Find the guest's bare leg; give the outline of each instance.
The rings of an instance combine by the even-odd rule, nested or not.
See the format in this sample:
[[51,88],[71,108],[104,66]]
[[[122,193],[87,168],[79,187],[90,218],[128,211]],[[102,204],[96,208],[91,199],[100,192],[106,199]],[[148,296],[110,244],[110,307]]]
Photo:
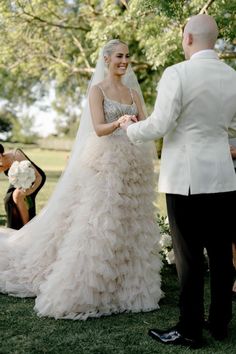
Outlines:
[[25,197],[20,191],[16,189],[13,193],[13,200],[17,207],[19,211],[22,221],[24,225],[29,221],[29,215],[27,205],[25,201]]
[[232,244],[233,254],[233,264],[236,271],[236,243],[234,243]]

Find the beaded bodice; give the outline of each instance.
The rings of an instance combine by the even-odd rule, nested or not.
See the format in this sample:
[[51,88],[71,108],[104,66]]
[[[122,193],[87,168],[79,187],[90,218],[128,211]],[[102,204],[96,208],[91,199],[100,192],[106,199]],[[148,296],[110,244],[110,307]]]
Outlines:
[[[110,123],[117,120],[120,117],[127,114],[128,115],[138,115],[138,110],[136,105],[134,101],[131,105],[127,104],[124,104],[110,99],[105,96],[104,92],[103,91],[104,100],[103,104],[104,108],[104,116],[107,123]],[[112,135],[126,135],[126,132],[122,129],[119,128],[113,132]]]

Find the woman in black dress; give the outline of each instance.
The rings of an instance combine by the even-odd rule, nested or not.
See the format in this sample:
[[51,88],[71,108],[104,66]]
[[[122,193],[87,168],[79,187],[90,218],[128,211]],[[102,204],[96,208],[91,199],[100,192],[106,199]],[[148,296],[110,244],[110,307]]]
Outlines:
[[31,163],[35,171],[35,180],[32,186],[25,190],[17,188],[10,184],[5,196],[4,200],[5,208],[7,216],[7,227],[15,229],[20,229],[24,225],[36,215],[36,206],[35,202],[36,196],[39,191],[45,183],[46,177],[45,173],[34,163],[29,159],[21,149],[17,148],[16,150],[12,151],[5,152],[2,144],[0,144],[0,172],[4,172],[7,176],[10,167],[14,161],[29,160]]

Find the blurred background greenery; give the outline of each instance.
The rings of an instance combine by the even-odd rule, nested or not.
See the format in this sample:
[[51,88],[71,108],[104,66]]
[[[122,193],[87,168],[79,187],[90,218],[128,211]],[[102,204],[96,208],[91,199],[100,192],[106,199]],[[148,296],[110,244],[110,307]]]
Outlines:
[[[149,114],[152,110],[156,95],[156,87],[162,73],[166,67],[184,59],[181,43],[182,30],[188,18],[199,13],[207,13],[216,17],[220,30],[219,39],[216,47],[221,59],[235,67],[236,59],[236,2],[221,0],[126,0],[40,0],[22,1],[9,0],[0,2],[0,32],[1,44],[0,67],[0,131],[4,139],[12,142],[25,143],[35,143],[40,135],[37,128],[38,112],[35,107],[45,114],[45,123],[49,114],[54,114],[55,136],[73,140],[79,123],[81,109],[89,81],[93,72],[100,48],[111,38],[119,38],[127,42],[130,48],[132,65],[140,83]],[[158,152],[162,146],[158,141]]]

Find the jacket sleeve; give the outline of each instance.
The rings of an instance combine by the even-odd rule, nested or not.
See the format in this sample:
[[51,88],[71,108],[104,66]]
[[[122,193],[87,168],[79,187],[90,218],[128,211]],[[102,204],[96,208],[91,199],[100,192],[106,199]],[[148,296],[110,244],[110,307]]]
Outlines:
[[177,72],[176,68],[172,67],[168,67],[164,72],[158,86],[158,92],[153,113],[146,119],[142,121],[133,124],[129,126],[127,130],[127,134],[129,138],[132,142],[136,144],[147,141],[152,140],[158,139],[166,135],[170,131],[174,129],[176,125],[176,121],[180,114],[182,106],[182,92],[180,79]]
[[229,136],[230,137],[236,137],[236,114],[235,114],[233,119],[230,125],[228,130]]

